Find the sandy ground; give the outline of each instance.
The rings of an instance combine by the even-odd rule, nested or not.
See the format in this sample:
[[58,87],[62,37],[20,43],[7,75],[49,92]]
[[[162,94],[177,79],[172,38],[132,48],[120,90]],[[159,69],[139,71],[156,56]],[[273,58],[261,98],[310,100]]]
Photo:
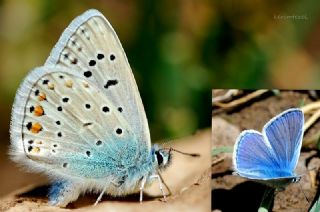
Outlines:
[[2,192],[0,202],[0,211],[65,211],[69,210],[86,211],[211,211],[211,197],[210,193],[211,189],[210,180],[211,171],[210,166],[211,161],[210,154],[211,130],[203,130],[189,137],[177,140],[169,145],[184,152],[200,153],[201,157],[195,158],[174,153],[172,165],[162,173],[163,178],[171,190],[173,194],[167,198],[167,202],[164,203],[157,183],[153,183],[151,187],[146,190],[144,197],[144,202],[140,205],[138,194],[120,198],[114,198],[105,195],[100,203],[96,207],[92,206],[99,194],[87,194],[81,197],[76,202],[69,204],[65,209],[48,206],[46,196],[48,188],[45,177],[26,173],[18,169],[10,162],[6,158],[2,158],[3,169],[5,172],[1,182]]

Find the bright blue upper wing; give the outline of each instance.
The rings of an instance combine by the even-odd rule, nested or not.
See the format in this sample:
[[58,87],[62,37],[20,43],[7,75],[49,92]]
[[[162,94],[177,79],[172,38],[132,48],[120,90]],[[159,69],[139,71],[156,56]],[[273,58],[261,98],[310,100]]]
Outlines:
[[267,180],[281,178],[294,178],[295,176],[294,172],[299,156],[302,142],[304,117],[302,111],[299,109],[289,109],[270,120],[264,127],[262,134],[253,130],[247,130],[242,132],[239,136],[235,144],[233,160],[236,172],[241,176],[252,179],[263,180]]
[[300,109],[289,109],[280,114],[269,121],[264,127],[262,133],[264,138],[271,147],[275,154],[276,160],[279,168],[288,172],[294,173],[294,170],[297,164],[300,153],[302,143],[304,118],[303,113]]
[[277,163],[274,153],[265,140],[260,132],[253,130],[244,130],[239,136],[236,142],[234,149],[233,160],[235,171],[241,176],[252,179],[271,179],[275,177],[275,175],[280,175],[274,171]]

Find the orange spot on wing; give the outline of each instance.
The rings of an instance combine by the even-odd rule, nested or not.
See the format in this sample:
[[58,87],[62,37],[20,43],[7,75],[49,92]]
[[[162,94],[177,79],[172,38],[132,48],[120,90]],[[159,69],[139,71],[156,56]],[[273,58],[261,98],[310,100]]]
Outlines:
[[42,129],[42,127],[40,123],[36,122],[37,123],[33,123],[31,129],[29,130],[33,133],[39,133]]
[[38,97],[39,101],[47,100],[46,99],[46,95],[44,93],[40,93]]
[[42,107],[39,105],[37,105],[34,110],[34,115],[39,116],[40,116],[44,115],[44,111]]

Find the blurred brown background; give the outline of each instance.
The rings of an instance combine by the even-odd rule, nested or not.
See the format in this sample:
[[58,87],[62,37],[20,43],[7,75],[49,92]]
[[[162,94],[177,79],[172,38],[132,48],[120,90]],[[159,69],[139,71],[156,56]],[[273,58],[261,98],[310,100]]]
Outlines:
[[314,0],[299,1],[249,0],[237,1],[227,0],[223,1],[199,0],[159,0],[155,1],[145,0],[134,1],[106,0],[71,0],[67,1],[57,0],[0,0],[0,112],[2,120],[0,130],[1,151],[0,158],[1,173],[0,178],[0,196],[22,185],[27,184],[27,178],[19,173],[13,163],[8,163],[7,148],[9,141],[9,123],[11,108],[15,93],[21,81],[32,68],[42,65],[62,32],[71,20],[89,8],[95,8],[101,11],[112,24],[122,43],[134,73],[145,107],[150,126],[152,140],[187,136],[200,128],[210,127],[211,101],[211,88],[257,88],[266,87],[289,88],[317,88],[320,77],[319,69],[320,27],[320,3]]

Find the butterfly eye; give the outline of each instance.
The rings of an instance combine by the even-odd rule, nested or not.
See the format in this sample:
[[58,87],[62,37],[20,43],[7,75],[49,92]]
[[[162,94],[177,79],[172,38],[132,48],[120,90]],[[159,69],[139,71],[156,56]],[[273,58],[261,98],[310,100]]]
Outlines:
[[157,151],[155,152],[157,159],[157,161],[159,166],[162,165],[163,161],[163,157],[159,151]]

